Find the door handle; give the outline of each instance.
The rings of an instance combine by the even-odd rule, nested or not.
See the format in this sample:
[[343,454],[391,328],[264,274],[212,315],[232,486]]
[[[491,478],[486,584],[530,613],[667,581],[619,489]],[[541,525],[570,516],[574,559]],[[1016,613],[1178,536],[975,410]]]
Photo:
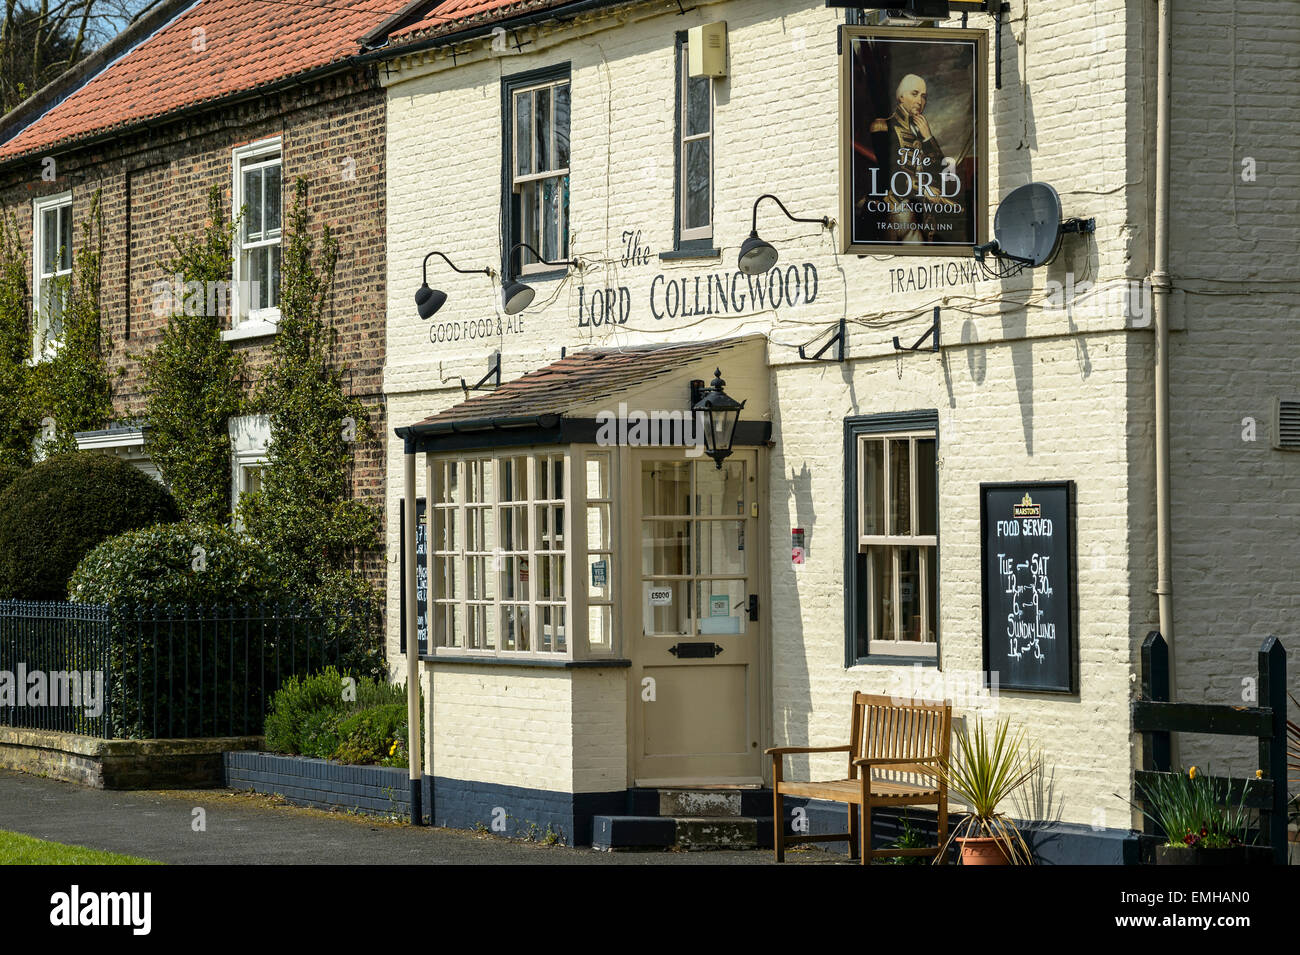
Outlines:
[[759,605],[758,594],[749,594],[748,607],[749,619],[752,621],[758,621]]

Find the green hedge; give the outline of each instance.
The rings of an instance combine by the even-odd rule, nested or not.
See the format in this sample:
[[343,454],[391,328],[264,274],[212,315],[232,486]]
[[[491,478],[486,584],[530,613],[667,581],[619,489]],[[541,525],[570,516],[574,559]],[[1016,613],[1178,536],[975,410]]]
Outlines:
[[101,542],[80,561],[68,585],[72,601],[120,606],[155,605],[190,606],[277,602],[289,599],[280,586],[269,557],[261,546],[225,526],[181,524],[158,525],[124,533]]
[[101,541],[128,530],[176,521],[179,515],[173,498],[163,487],[137,469],[119,459],[95,453],[57,455],[34,466],[15,478],[0,495],[0,598],[35,600],[65,600],[68,582],[81,559]]
[[273,697],[265,725],[266,747],[272,752],[334,760],[350,764],[407,765],[407,708],[405,687],[363,677],[354,681],[355,699],[345,699],[347,672],[328,667],[313,675],[288,680]]

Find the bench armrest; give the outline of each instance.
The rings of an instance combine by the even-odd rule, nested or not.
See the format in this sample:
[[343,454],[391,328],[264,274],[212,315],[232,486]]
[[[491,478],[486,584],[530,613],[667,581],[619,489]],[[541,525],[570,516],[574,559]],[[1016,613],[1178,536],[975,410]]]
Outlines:
[[920,764],[933,763],[937,764],[941,762],[941,757],[896,757],[886,758],[875,757],[871,758],[859,758],[852,761],[854,766],[866,767],[877,766],[907,764]]
[[835,752],[849,752],[851,748],[848,744],[836,746],[824,747],[780,747],[768,748],[764,750],[764,755],[780,756],[791,754],[824,753]]

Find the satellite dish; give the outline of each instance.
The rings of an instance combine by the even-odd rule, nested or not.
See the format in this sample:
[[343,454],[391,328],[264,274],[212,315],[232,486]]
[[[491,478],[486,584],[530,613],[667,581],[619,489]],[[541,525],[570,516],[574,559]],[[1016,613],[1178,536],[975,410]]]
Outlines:
[[1027,267],[1035,268],[1052,262],[1059,251],[1062,235],[1067,232],[1090,233],[1095,231],[1095,219],[1073,219],[1062,221],[1059,194],[1047,183],[1036,182],[1017,187],[1000,203],[994,217],[994,241],[974,248],[975,258],[983,265],[986,254],[1003,261],[1003,270],[998,274],[1004,277]]
[[1031,183],[1014,189],[1000,204],[994,217],[994,234],[1001,250],[1008,255],[1027,262],[1030,267],[1037,267],[1048,263],[1055,257],[1060,245],[1061,207],[1059,197],[1055,189],[1047,183]]

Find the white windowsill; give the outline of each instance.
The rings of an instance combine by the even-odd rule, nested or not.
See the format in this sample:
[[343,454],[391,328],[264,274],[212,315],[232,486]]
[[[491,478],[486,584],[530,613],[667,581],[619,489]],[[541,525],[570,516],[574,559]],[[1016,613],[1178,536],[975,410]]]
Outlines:
[[240,323],[237,327],[220,332],[222,341],[230,341],[270,336],[276,334],[278,330],[278,322],[262,320],[248,320]]

